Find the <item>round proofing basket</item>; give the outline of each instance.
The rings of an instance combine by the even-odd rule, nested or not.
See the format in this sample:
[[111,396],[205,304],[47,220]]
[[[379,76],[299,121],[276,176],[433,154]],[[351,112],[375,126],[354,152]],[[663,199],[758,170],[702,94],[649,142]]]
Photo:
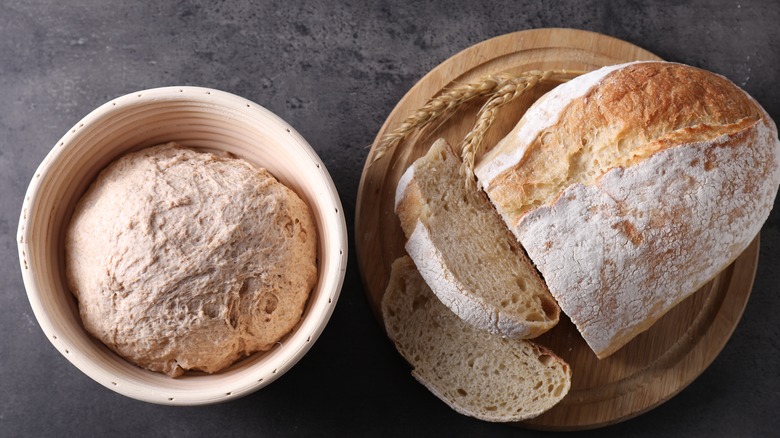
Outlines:
[[[216,403],[246,395],[270,383],[292,367],[309,349],[329,320],[341,289],[347,262],[347,239],[345,219],[336,189],[324,165],[310,145],[290,126],[268,110],[250,101],[225,92],[197,87],[167,87],[141,91],[120,97],[99,107],[74,126],[51,150],[33,176],[24,201],[18,231],[18,247],[23,277],[29,300],[38,322],[52,344],[77,368],[107,388],[136,399],[160,404],[193,405]],[[121,358],[87,333],[81,323],[76,302],[65,283],[63,235],[76,203],[101,170],[113,160],[126,153],[170,141],[202,150],[226,151],[265,168],[304,199],[311,208],[318,230],[318,280],[299,324],[271,350],[254,354],[215,374],[189,373],[175,379],[139,368]]]

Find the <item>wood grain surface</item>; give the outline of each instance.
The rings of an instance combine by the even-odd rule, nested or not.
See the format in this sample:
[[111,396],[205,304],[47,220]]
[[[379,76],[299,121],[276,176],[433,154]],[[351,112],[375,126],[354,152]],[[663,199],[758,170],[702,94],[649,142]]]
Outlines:
[[[751,290],[757,263],[759,243],[757,238],[742,255],[714,279],[669,312],[652,327],[610,357],[599,361],[565,315],[555,328],[538,339],[539,343],[548,346],[571,365],[573,372],[572,389],[562,402],[541,416],[520,424],[524,427],[551,430],[575,430],[599,427],[625,420],[653,408],[678,393],[706,369],[727,342],[742,314]],[[367,158],[358,191],[355,232],[357,258],[365,290],[377,318],[381,320],[380,303],[386,287],[392,262],[404,253],[404,236],[393,209],[395,189],[399,177],[414,160],[423,154],[436,138],[443,137],[456,146],[472,126],[482,101],[461,107],[457,113],[431,132],[415,136],[402,143],[391,153],[371,165],[379,139],[400,124],[403,119],[445,89],[492,73],[534,70],[566,69],[591,71],[602,66],[637,60],[660,59],[651,53],[621,40],[590,32],[566,29],[538,29],[518,32],[494,38],[468,48],[445,61],[426,75],[402,98],[383,125]],[[546,84],[502,109],[485,139],[488,149],[511,130],[531,103],[552,87]]]

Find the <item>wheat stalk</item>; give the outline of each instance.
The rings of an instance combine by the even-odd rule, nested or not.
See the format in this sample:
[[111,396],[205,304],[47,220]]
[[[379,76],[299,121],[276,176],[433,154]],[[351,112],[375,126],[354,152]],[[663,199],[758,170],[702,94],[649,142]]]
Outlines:
[[498,113],[499,108],[511,102],[540,83],[553,80],[563,82],[569,80],[568,76],[581,74],[583,72],[560,70],[550,70],[548,71],[533,71],[528,74],[521,75],[505,85],[494,93],[490,97],[479,111],[475,125],[466,135],[460,145],[461,154],[463,161],[462,172],[467,178],[467,184],[473,182],[475,162],[481,152],[482,142],[486,133],[495,120]]
[[553,72],[545,71],[538,75],[535,73],[506,84],[493,94],[480,110],[475,125],[467,134],[461,143],[460,148],[463,161],[462,172],[472,181],[474,177],[473,171],[476,158],[480,150],[485,134],[495,120],[499,108],[514,100],[523,93],[534,87],[540,82],[549,79]]
[[450,89],[428,101],[424,106],[410,115],[396,128],[391,132],[384,135],[375,151],[372,164],[380,159],[393,149],[406,137],[413,131],[424,129],[434,122],[450,116],[463,104],[481,96],[490,95],[503,86],[513,80],[515,76],[507,74],[497,74],[483,77],[477,82],[464,84]]
[[485,76],[474,82],[454,87],[428,101],[424,106],[410,115],[393,131],[384,135],[375,151],[371,164],[382,158],[395,148],[401,141],[415,131],[422,131],[428,128],[435,122],[441,123],[453,114],[463,104],[477,98],[486,96],[489,98],[480,110],[474,127],[466,136],[461,144],[461,152],[464,160],[463,171],[468,176],[467,181],[473,181],[474,164],[481,147],[485,134],[495,119],[499,109],[542,82],[553,80],[564,82],[572,77],[583,73],[578,71],[556,70],[543,71],[533,70],[514,75],[505,73]]

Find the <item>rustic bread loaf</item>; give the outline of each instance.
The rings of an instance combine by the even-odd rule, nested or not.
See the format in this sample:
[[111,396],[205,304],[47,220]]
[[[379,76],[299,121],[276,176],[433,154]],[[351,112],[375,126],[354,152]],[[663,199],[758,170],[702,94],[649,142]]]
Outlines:
[[212,373],[253,352],[269,349],[299,321],[309,294],[316,281],[316,230],[306,203],[267,172],[243,160],[183,149],[171,143],[128,154],[106,167],[78,203],[65,235],[66,279],[79,304],[82,321],[88,331],[120,355],[142,367],[176,376],[189,369]]
[[431,288],[441,301],[462,319],[480,329],[518,339],[533,338],[548,330],[558,322],[560,310],[533,266],[518,247],[517,243],[483,193],[473,188],[466,187],[460,172],[461,161],[444,140],[440,139],[434,143],[427,154],[414,162],[407,170],[399,182],[396,193],[396,210],[407,239],[406,250]]
[[500,422],[519,421],[534,417],[551,408],[568,393],[571,382],[571,371],[567,364],[545,348],[525,340],[514,340],[474,328],[456,316],[435,297],[409,257],[401,257],[393,263],[389,283],[382,301],[382,313],[387,333],[401,354],[413,366],[412,375],[434,394],[458,412],[484,420]]
[[475,173],[488,196],[541,273],[554,297],[599,358],[614,352],[732,262],[756,236],[772,208],[780,180],[780,144],[775,124],[755,101],[727,79],[693,67],[665,62],[643,62],[607,67],[582,76],[552,90],[530,108],[513,131],[479,161]]

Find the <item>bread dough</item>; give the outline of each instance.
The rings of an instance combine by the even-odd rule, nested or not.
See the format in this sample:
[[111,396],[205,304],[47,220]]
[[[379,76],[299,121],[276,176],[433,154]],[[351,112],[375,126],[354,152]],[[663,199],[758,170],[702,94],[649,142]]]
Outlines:
[[128,154],[105,168],[78,203],[66,232],[66,274],[69,286],[78,300],[81,317],[86,330],[124,358],[144,368],[177,377],[187,369],[215,373],[250,353],[269,349],[295,326],[301,317],[309,294],[316,281],[317,232],[306,203],[266,171],[240,159],[199,152],[168,143]]

